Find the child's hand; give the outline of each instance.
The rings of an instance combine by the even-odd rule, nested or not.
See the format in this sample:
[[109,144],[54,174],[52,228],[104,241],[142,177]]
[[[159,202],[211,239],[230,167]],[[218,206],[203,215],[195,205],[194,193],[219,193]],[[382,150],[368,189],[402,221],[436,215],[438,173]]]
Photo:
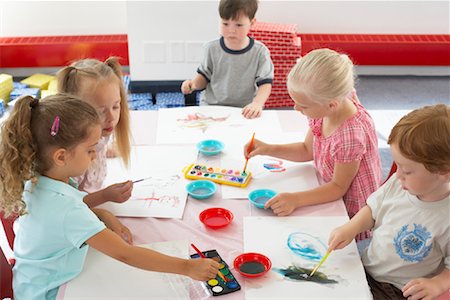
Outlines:
[[122,203],[129,199],[131,196],[133,185],[132,181],[127,181],[127,182],[115,184],[109,186],[103,190],[103,197],[106,201],[110,201],[120,203]]
[[418,300],[420,299],[425,300],[429,300],[434,299],[444,292],[440,287],[438,282],[436,280],[425,278],[417,278],[410,281],[402,288],[403,296],[409,300]]
[[252,103],[249,104],[242,109],[242,114],[245,118],[250,119],[257,118],[261,116],[263,108],[264,107],[260,105],[252,102]]
[[192,81],[193,80],[186,80],[182,83],[181,88],[181,92],[184,94],[191,94],[195,89],[195,87]]
[[252,149],[248,149],[250,142],[247,143],[244,147],[244,156],[250,158],[258,155],[262,155],[267,154],[267,151],[269,147],[269,145],[260,141],[261,140],[254,139],[253,146],[252,144]]
[[344,225],[336,228],[330,233],[330,235],[328,243],[329,249],[335,250],[337,249],[341,249],[350,244],[353,239],[355,238],[355,234],[350,230],[350,225],[349,227],[348,223]]
[[276,215],[281,216],[285,216],[289,215],[294,211],[297,206],[296,204],[296,200],[293,194],[291,193],[280,193],[268,201],[266,203],[264,207],[266,209],[271,208]]
[[215,278],[219,269],[219,263],[211,259],[205,259],[191,259],[187,261],[187,275],[193,279],[202,281],[206,281],[210,279]]
[[95,212],[99,219],[104,223],[107,228],[111,230],[118,235],[125,241],[130,244],[132,244],[132,235],[130,230],[119,221],[117,217],[116,217],[110,212],[106,210],[102,209],[95,209]]

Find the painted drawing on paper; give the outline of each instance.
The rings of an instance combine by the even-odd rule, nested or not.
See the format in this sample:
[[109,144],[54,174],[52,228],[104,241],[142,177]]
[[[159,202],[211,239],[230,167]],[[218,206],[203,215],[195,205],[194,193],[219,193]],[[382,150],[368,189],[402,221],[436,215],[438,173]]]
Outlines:
[[289,235],[287,241],[287,245],[290,250],[294,253],[305,259],[319,262],[325,254],[327,250],[327,246],[319,238],[304,232],[295,232],[290,234]]
[[277,173],[286,171],[285,165],[284,167],[283,164],[283,160],[274,159],[270,159],[270,161],[266,163],[263,164],[263,167],[270,172]]
[[[288,235],[287,242],[286,241],[287,246],[292,252],[308,262],[319,262],[326,253],[328,248],[320,238],[304,232],[295,232]],[[284,276],[285,279],[303,281],[309,281],[321,284],[334,284],[339,282],[337,280],[329,278],[324,272],[316,271],[312,277],[310,275],[313,269],[296,265],[291,265],[286,268],[274,268],[274,271]]]
[[181,173],[182,167],[196,159],[198,153],[194,146],[177,146],[179,147],[163,146],[137,146],[132,149],[129,168],[124,167],[120,159],[116,158],[108,160],[108,173],[105,182],[105,186],[129,180],[134,181],[132,194],[130,199],[122,203],[118,203],[108,202],[102,205],[105,209],[111,210],[116,216],[133,217],[182,218],[186,203],[187,195],[185,188],[186,182]]
[[177,189],[175,189],[177,182],[181,180],[181,176],[177,174],[164,177],[157,177],[153,176],[145,178],[142,182],[135,184],[133,191],[132,197],[129,201],[138,200],[144,200],[141,204],[145,207],[149,208],[156,205],[160,207],[165,207],[168,209],[174,208],[178,208],[181,204]]
[[216,139],[220,136],[220,140],[228,143],[237,139],[250,136],[252,132],[256,130],[264,132],[280,132],[280,127],[278,117],[275,112],[265,111],[261,117],[256,119],[245,119],[242,115],[242,108],[213,105],[215,106],[192,106],[179,108],[161,109],[158,112],[158,117],[156,141],[157,144],[173,144],[196,143],[205,139]]
[[[347,298],[350,294],[353,298],[364,299],[371,299],[370,291],[365,277],[365,273],[354,242],[345,248],[333,252],[314,275],[310,276],[313,269],[327,252],[327,240],[332,229],[342,225],[348,221],[348,216],[292,217],[277,217],[244,217],[244,252],[255,252],[265,254],[272,262],[271,272],[267,273],[263,284],[256,282],[247,282],[245,287],[246,299],[276,298],[281,299],[330,299]],[[264,238],[261,238],[260,232],[264,232]]]
[[193,128],[197,128],[204,132],[207,130],[211,123],[222,122],[226,121],[229,117],[229,115],[221,117],[207,116],[201,113],[197,112],[193,114],[188,114],[185,118],[181,118],[177,119],[178,124],[182,127]]

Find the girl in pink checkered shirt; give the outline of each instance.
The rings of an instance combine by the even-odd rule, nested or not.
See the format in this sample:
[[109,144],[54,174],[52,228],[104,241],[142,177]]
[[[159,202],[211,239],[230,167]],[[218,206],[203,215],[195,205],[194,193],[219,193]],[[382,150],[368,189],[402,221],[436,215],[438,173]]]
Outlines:
[[[341,54],[329,49],[319,49],[310,52],[298,61],[288,75],[287,83],[288,91],[295,104],[295,109],[308,117],[310,127],[304,142],[279,145],[267,144],[255,139],[252,149],[248,149],[247,144],[244,151],[251,157],[257,155],[267,155],[297,162],[304,162],[314,160],[315,167],[324,183],[320,186],[311,190],[289,193],[280,193],[266,203],[265,208],[271,208],[276,215],[283,216],[290,215],[295,208],[329,202],[343,198],[349,217],[353,217],[366,203],[368,196],[380,186],[382,176],[377,141],[377,137],[373,121],[366,110],[360,103],[354,90],[354,81],[353,64],[347,55]],[[356,239],[364,239],[371,236],[368,231],[359,235]]]

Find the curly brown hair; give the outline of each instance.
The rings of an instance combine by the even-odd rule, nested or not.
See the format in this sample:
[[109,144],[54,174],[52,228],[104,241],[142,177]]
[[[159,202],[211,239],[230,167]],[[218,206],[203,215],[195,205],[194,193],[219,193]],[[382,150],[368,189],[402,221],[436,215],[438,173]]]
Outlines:
[[[6,216],[11,214],[22,215],[27,211],[22,196],[25,180],[34,180],[37,174],[43,174],[53,166],[52,151],[58,148],[72,149],[88,137],[89,129],[100,124],[100,119],[95,109],[87,103],[67,94],[57,94],[40,100],[27,96],[21,97],[16,103],[11,113],[1,126],[0,139],[0,209],[4,211]],[[59,117],[59,128],[56,135],[51,134],[52,126],[56,117]]]

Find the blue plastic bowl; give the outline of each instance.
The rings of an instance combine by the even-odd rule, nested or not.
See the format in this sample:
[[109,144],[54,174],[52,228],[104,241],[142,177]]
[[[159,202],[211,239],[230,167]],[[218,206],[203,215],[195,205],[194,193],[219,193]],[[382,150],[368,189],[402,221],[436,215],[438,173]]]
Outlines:
[[224,148],[224,144],[221,142],[217,140],[203,140],[197,144],[197,149],[203,154],[209,156],[216,155],[220,153],[221,153]]
[[211,181],[205,180],[197,180],[190,182],[186,187],[188,194],[194,198],[199,199],[206,199],[210,197],[216,192],[217,188],[215,183]]
[[259,208],[264,208],[265,203],[272,198],[278,193],[274,191],[269,189],[258,189],[253,191],[248,195],[248,197],[250,202],[254,205]]

